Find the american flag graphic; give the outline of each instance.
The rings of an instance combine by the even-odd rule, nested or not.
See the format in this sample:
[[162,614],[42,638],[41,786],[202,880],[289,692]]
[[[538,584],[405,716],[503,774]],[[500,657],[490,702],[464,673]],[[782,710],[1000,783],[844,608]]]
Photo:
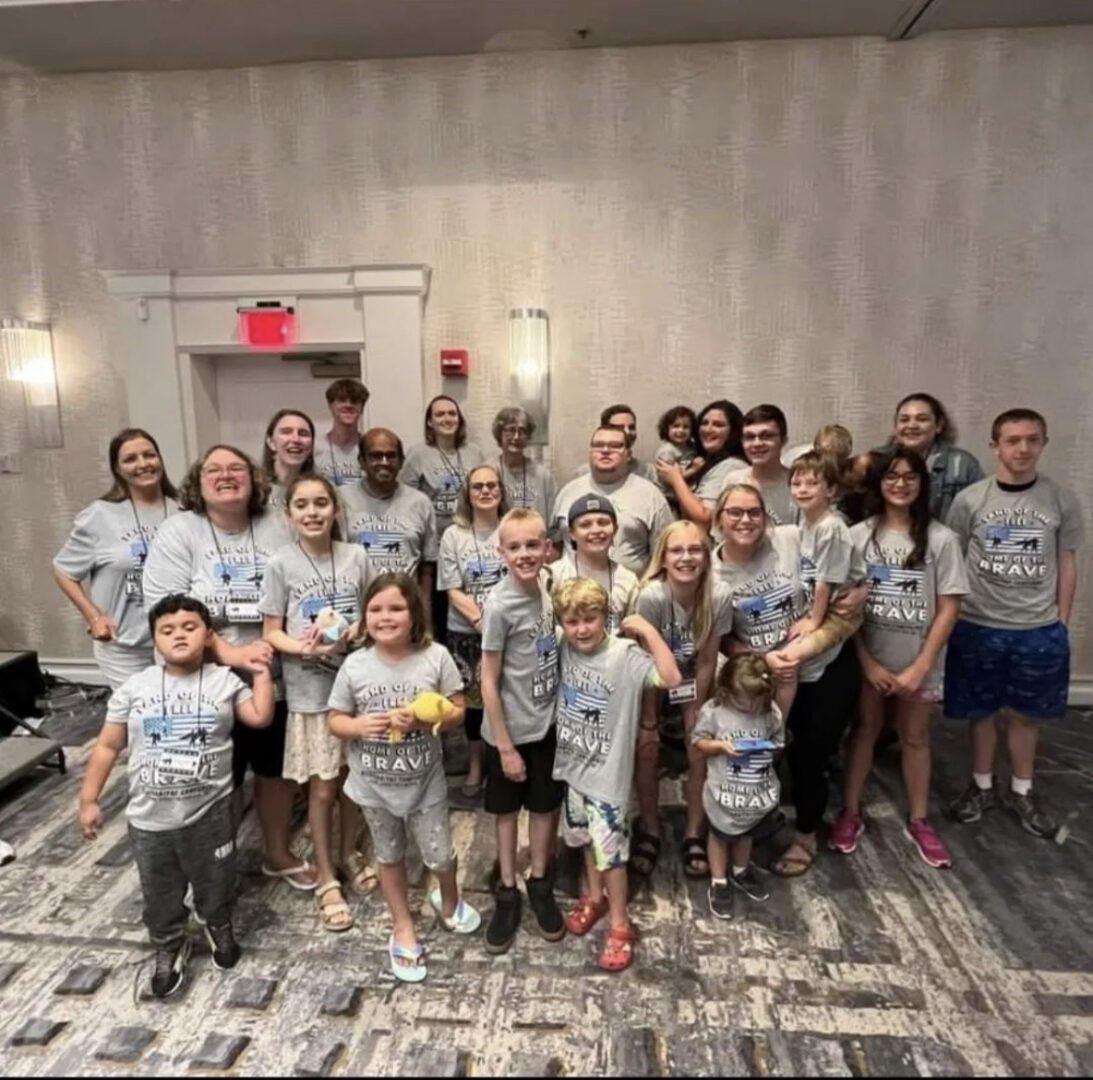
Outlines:
[[1017,526],[1002,524],[987,525],[984,531],[983,543],[987,553],[1030,554],[1042,554],[1044,543],[1044,528],[1039,525]]
[[331,597],[327,595],[312,596],[304,599],[301,604],[301,611],[305,618],[313,621],[323,609],[329,606],[351,621],[356,619],[358,613],[356,593],[338,593]]
[[873,594],[897,597],[911,595],[918,596],[923,592],[924,567],[910,568],[893,566],[882,563],[868,565],[867,580],[871,585]]
[[760,595],[744,597],[735,604],[746,615],[749,624],[756,627],[791,619],[795,614],[794,599],[794,586],[791,581],[777,586],[769,591]]
[[401,533],[392,531],[368,529],[362,529],[357,532],[354,537],[355,542],[361,545],[370,555],[396,557],[403,553],[403,538]]
[[568,719],[578,723],[600,723],[606,715],[608,704],[608,697],[605,693],[592,691],[576,687],[563,683],[560,690],[559,701],[559,719],[564,720]]
[[769,751],[756,751],[734,758],[725,758],[728,777],[735,782],[758,784],[768,782],[774,773],[773,760],[773,754]]

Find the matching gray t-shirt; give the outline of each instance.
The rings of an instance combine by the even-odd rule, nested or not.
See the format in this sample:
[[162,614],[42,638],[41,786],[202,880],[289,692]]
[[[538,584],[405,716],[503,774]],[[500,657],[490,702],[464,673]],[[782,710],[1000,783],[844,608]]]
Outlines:
[[1079,504],[1071,491],[1040,475],[1030,488],[1020,491],[1004,491],[993,476],[966,487],[954,499],[947,521],[965,548],[970,591],[962,607],[962,618],[977,624],[1001,629],[1030,629],[1052,625],[1059,620],[1057,598],[1058,552],[1079,550],[1085,537]]
[[525,458],[524,464],[514,469],[509,468],[499,461],[496,466],[500,474],[509,508],[522,508],[535,510],[543,518],[544,522],[548,521],[555,497],[556,487],[552,473],[542,464]]
[[632,641],[608,635],[594,653],[580,653],[564,641],[560,648],[560,683],[555,712],[557,743],[553,775],[584,796],[620,807],[625,815],[630,799],[643,688],[659,684],[653,659]]
[[340,490],[355,485],[361,480],[363,474],[359,459],[359,445],[356,441],[347,447],[342,447],[333,442],[328,433],[325,438],[316,440],[314,450],[314,471],[326,477]]
[[370,568],[375,575],[399,570],[415,577],[420,562],[436,562],[438,554],[438,538],[435,514],[428,498],[419,491],[402,483],[397,484],[392,495],[386,498],[375,495],[362,482],[340,488],[339,492],[345,511],[346,539],[361,546],[367,552]]
[[[483,613],[489,592],[507,575],[507,567],[500,554],[498,528],[482,534],[472,528],[455,523],[446,531],[441,539],[436,587],[441,590],[459,589],[471,596]],[[450,603],[448,609],[447,629],[459,633],[475,633],[475,628],[460,614],[455,605]]]
[[579,554],[574,550],[569,550],[550,567],[555,589],[568,580],[579,577],[594,581],[602,586],[609,595],[610,605],[606,627],[610,633],[617,633],[638,585],[638,578],[632,571],[612,560],[607,571],[595,570],[580,559]]
[[138,508],[128,499],[121,502],[96,500],[78,514],[66,542],[53,560],[54,567],[70,579],[81,582],[89,579],[89,594],[96,607],[113,620],[117,629],[116,643],[127,646],[147,646],[151,644],[143,586],[143,571],[154,537],[164,521],[179,514],[177,503],[169,499],[159,508]]
[[731,482],[730,478],[742,471],[748,471],[748,465],[746,461],[736,457],[729,457],[712,466],[703,474],[695,488],[695,494],[712,512],[722,492]]
[[448,451],[423,443],[410,448],[399,476],[400,481],[424,493],[431,501],[435,514],[437,531],[441,534],[451,525],[457,506],[459,492],[469,471],[486,460],[478,445],[467,443],[456,450]]
[[864,564],[856,552],[849,528],[844,519],[833,510],[829,511],[814,524],[809,524],[803,514],[798,525],[800,550],[800,575],[806,590],[808,608],[812,606],[817,581],[836,586],[831,593],[833,598],[846,592],[849,585],[861,582],[865,572]]
[[[285,616],[284,631],[294,639],[299,639],[325,608],[331,607],[352,623],[361,618],[364,593],[370,579],[368,559],[362,547],[335,541],[328,557],[308,555],[297,542],[279,549],[269,562],[263,582],[259,605],[261,615]],[[335,676],[344,659],[342,655],[306,657],[282,653],[281,658],[286,703],[290,711],[306,713],[325,712]]]
[[[500,693],[506,726],[514,746],[538,741],[546,735],[553,721],[558,677],[558,642],[552,605],[542,579],[530,591],[519,585],[509,574],[491,592],[482,623],[482,651],[502,653]],[[488,710],[481,730],[484,740],[491,745],[497,745]]]
[[[937,612],[937,596],[965,596],[969,589],[963,554],[956,534],[938,522],[930,522],[925,562],[909,568],[905,562],[915,546],[909,533],[882,528],[872,537],[877,519],[871,518],[852,527],[850,531],[856,549],[866,566],[865,579],[870,585],[860,634],[866,649],[875,660],[891,672],[898,673],[908,667],[918,656]],[[943,650],[922,686],[924,690],[940,689],[944,668]]]
[[[349,771],[345,786],[346,795],[361,806],[383,809],[400,818],[446,801],[447,793],[443,770],[441,737],[428,730],[417,728],[405,734],[401,742],[393,743],[387,738],[345,740]],[[463,683],[452,657],[444,647],[434,643],[414,651],[395,664],[384,659],[374,646],[350,654],[339,670],[329,697],[329,708],[353,715],[387,712],[410,703],[421,691],[433,691],[449,697],[463,689]]]
[[129,753],[129,788],[128,819],[135,828],[155,832],[182,829],[199,820],[218,800],[230,796],[232,788],[232,731],[236,707],[251,699],[253,693],[229,667],[206,663],[200,670],[181,677],[168,674],[163,667],[154,666],[129,678],[112,694],[107,706],[106,723],[127,724]]

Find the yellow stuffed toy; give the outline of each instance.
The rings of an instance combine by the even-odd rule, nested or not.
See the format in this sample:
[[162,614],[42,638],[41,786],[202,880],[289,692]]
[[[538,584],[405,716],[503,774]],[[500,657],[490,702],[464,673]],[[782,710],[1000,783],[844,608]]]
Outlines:
[[[457,708],[444,696],[434,691],[422,691],[410,702],[402,707],[411,712],[415,719],[423,723],[432,724],[432,732],[435,736],[444,722],[456,714]],[[393,728],[389,732],[389,742],[393,744],[401,743],[404,733]]]

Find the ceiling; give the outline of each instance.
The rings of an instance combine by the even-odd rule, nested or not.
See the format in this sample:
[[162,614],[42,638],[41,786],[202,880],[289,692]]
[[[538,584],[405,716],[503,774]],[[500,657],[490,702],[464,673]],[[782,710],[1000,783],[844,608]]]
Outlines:
[[857,35],[905,38],[939,30],[1093,23],[1093,0],[0,0],[0,74],[239,67],[299,61],[452,55],[484,52]]

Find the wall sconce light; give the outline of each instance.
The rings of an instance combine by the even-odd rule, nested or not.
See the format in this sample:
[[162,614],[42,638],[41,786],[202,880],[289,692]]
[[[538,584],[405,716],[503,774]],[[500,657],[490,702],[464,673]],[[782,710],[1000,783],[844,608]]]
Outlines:
[[531,443],[545,446],[549,444],[550,388],[550,362],[549,319],[546,311],[539,308],[511,308],[509,315],[509,399],[524,408],[535,421],[536,430]]
[[32,448],[59,448],[63,446],[56,374],[50,326],[17,319],[0,319],[0,354],[7,380],[22,383],[29,444]]

